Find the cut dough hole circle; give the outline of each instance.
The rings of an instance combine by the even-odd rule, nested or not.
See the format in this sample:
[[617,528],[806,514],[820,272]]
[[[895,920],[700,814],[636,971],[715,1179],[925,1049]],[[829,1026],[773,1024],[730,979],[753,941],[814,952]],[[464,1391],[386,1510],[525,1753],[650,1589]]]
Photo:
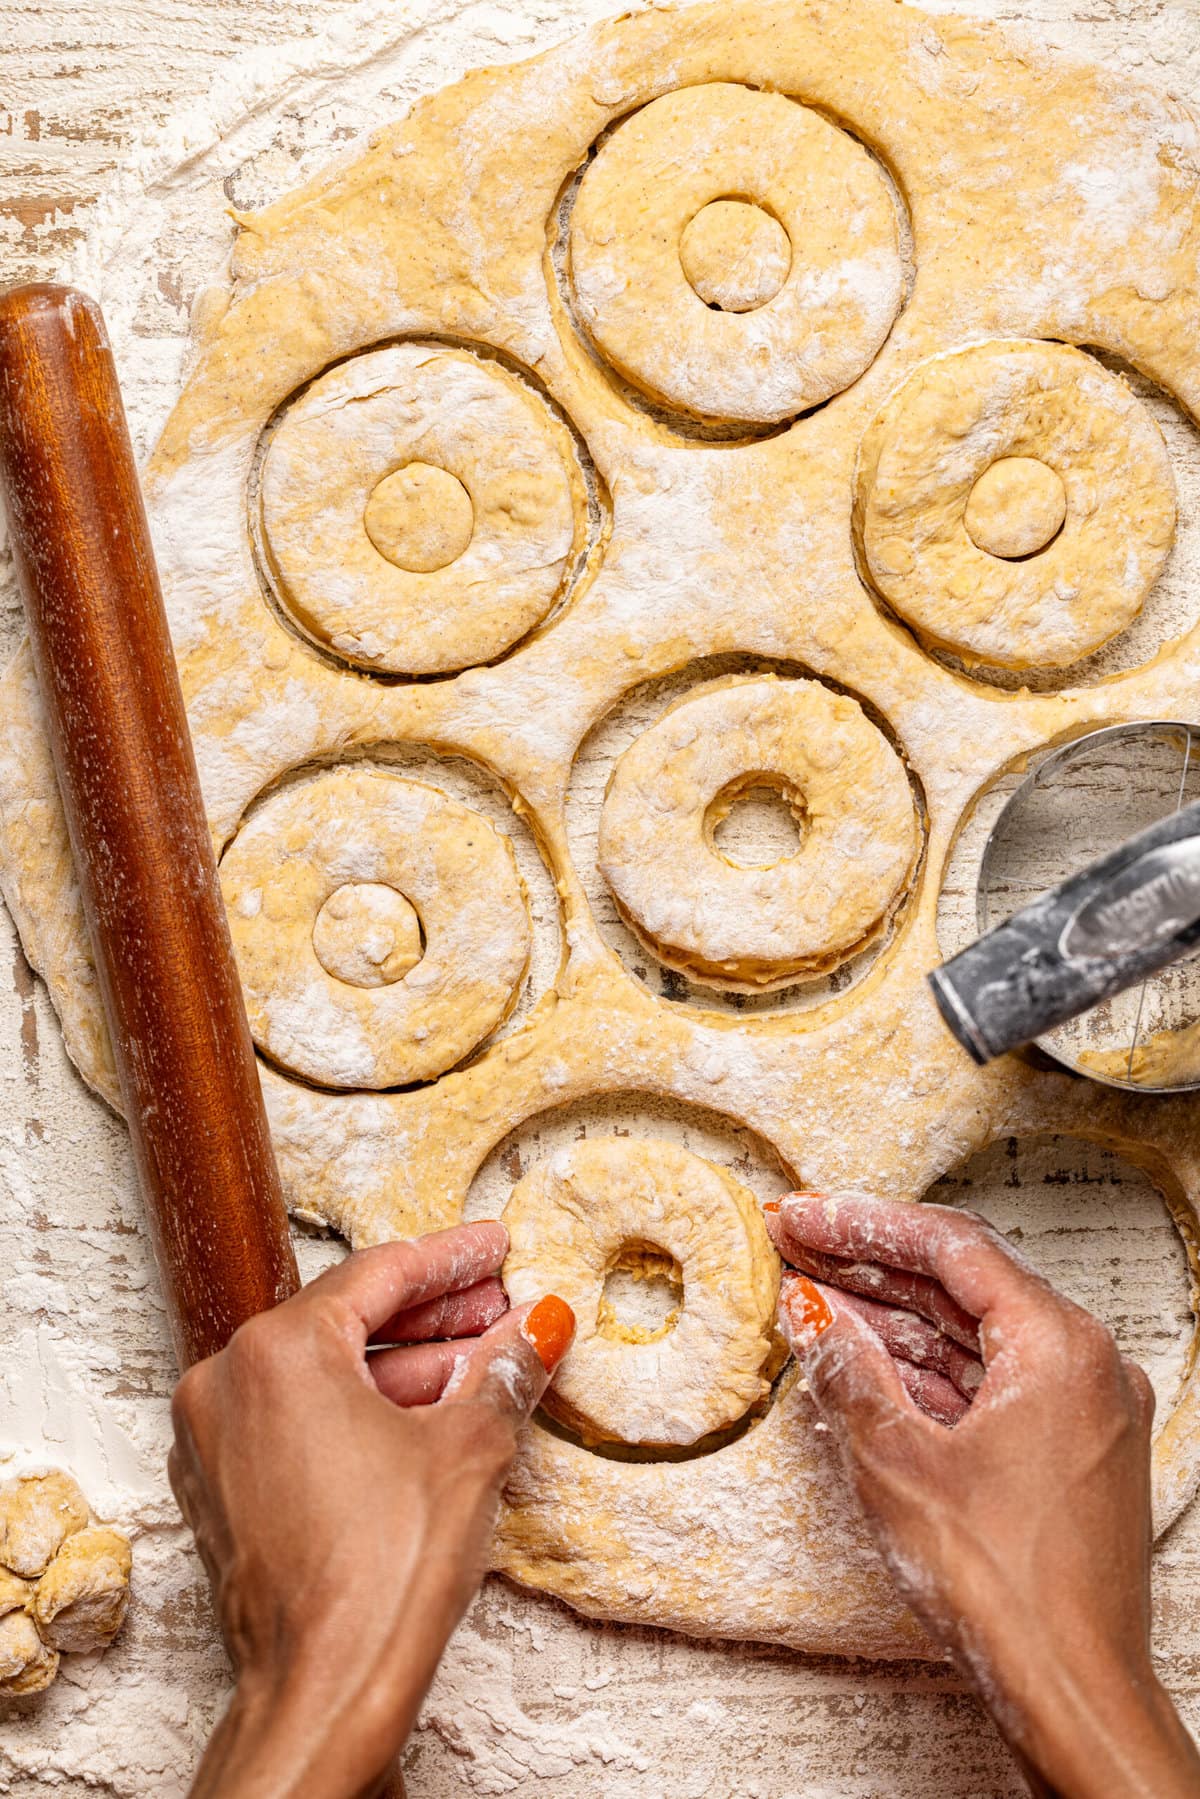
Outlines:
[[1057,535],[1067,517],[1066,491],[1060,476],[1045,463],[1034,457],[1004,457],[991,464],[975,482],[965,506],[964,526],[975,547],[999,559],[1020,560],[1044,550]]
[[[512,1304],[526,1303],[553,1289],[573,1306],[578,1332],[542,1404],[550,1414],[589,1442],[613,1441],[656,1447],[689,1445],[734,1423],[769,1392],[772,1333],[780,1270],[754,1195],[726,1172],[668,1139],[606,1138],[586,1139],[558,1151],[517,1182],[502,1217],[511,1239],[503,1277]],[[684,1296],[678,1318],[668,1330],[614,1334],[604,1311],[604,1283],[614,1263],[635,1244],[648,1245],[678,1263]]]
[[[531,934],[525,891],[509,841],[479,814],[431,786],[378,770],[344,768],[294,783],[270,795],[252,812],[221,858],[221,880],[254,1041],[278,1065],[315,1083],[332,1087],[378,1089],[434,1078],[471,1051],[502,1022],[516,1002],[530,956]],[[385,984],[345,978],[349,960],[334,974],[319,953],[313,936],[318,923],[351,956],[339,932],[386,904],[390,931],[407,918],[389,903],[363,894],[363,887],[393,889],[419,920],[425,951],[403,976]],[[342,893],[349,920],[328,911]]]
[[707,809],[705,817],[705,839],[716,854],[736,868],[773,868],[799,853],[805,829],[803,799],[794,789],[759,772],[737,779],[719,793]]
[[942,1176],[924,1195],[925,1202],[961,1206],[982,1216],[1006,1237],[1060,1290],[1111,1327],[1123,1353],[1137,1361],[1149,1375],[1156,1391],[1158,1431],[1167,1424],[1189,1365],[1197,1322],[1191,1293],[1194,1229],[1191,1212],[1169,1178],[1145,1171],[1125,1154],[1080,1137],[1049,1134],[1002,1139]]
[[599,150],[580,182],[569,234],[570,277],[577,313],[600,352],[628,379],[653,398],[702,418],[773,424],[821,402],[851,385],[873,361],[899,310],[905,285],[894,200],[879,169],[861,146],[821,115],[782,95],[719,82],[682,89],[651,102],[618,127]]
[[394,888],[377,882],[347,882],[330,895],[318,912],[313,931],[313,948],[322,967],[337,980],[360,987],[378,987],[400,980],[419,962],[424,947],[419,916],[409,901]]
[[569,433],[536,393],[495,361],[462,350],[410,342],[354,356],[319,378],[285,410],[268,443],[260,478],[261,541],[282,604],[311,638],[358,667],[399,674],[443,675],[494,659],[544,619],[565,586],[586,531],[586,493]]
[[618,1342],[646,1342],[658,1340],[677,1324],[683,1305],[683,1273],[675,1259],[655,1244],[635,1241],[624,1244],[607,1270],[597,1314],[597,1329],[601,1335]]
[[469,494],[457,476],[425,462],[414,462],[384,477],[372,492],[364,512],[364,528],[378,552],[397,567],[413,573],[432,573],[459,559],[469,545],[474,525],[474,511]]
[[[613,770],[600,819],[599,867],[626,922],[661,960],[698,980],[754,992],[780,986],[802,974],[834,968],[883,932],[911,874],[919,849],[919,831],[910,785],[901,759],[856,702],[813,681],[735,676],[698,688],[671,707],[623,753]],[[746,785],[761,786],[765,780],[777,784],[806,825],[799,849],[773,866],[736,866],[713,842],[713,822]]]
[[783,226],[768,212],[754,204],[735,199],[721,199],[708,203],[687,223],[680,241],[680,261],[688,283],[707,306],[738,313],[757,309],[775,297],[786,279],[792,260],[791,243]]
[[[864,564],[881,595],[926,641],[967,661],[1017,669],[1064,666],[1097,649],[1133,621],[1164,565],[1173,539],[1176,516],[1174,482],[1163,437],[1151,415],[1125,383],[1072,346],[1026,340],[997,340],[936,357],[915,370],[870,426],[860,451],[854,522]],[[1037,490],[1024,535],[1001,500],[1005,462],[1044,464],[1062,485],[1064,521],[1051,543],[1044,534],[1058,507],[1054,486],[1022,465],[1013,484],[1028,502],[1033,481]],[[1038,555],[1006,546],[1040,534],[1046,547]],[[971,528],[982,513],[983,548]]]

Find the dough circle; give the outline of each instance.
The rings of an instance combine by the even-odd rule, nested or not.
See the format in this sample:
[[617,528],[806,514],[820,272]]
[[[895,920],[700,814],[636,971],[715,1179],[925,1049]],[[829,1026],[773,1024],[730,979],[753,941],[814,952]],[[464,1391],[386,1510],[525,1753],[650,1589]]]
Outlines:
[[363,987],[385,986],[403,978],[420,960],[423,949],[420,919],[413,905],[393,887],[377,882],[347,882],[335,890],[320,908],[313,926],[313,947],[319,961],[332,977],[348,984]]
[[371,492],[362,517],[367,534],[378,552],[397,567],[412,573],[433,573],[459,558],[466,551],[474,531],[474,511],[470,496],[460,480],[443,468],[416,460],[384,477]]
[[[580,183],[569,232],[570,278],[576,309],[595,345],[623,375],[654,399],[701,417],[768,425],[792,416],[847,388],[872,362],[899,311],[904,289],[895,204],[883,176],[865,149],[819,114],[783,95],[716,81],[668,93],[634,113],[603,143]],[[788,243],[784,279],[776,279],[781,258],[779,237],[756,221],[749,237],[762,268],[720,275],[715,252],[745,256],[752,208],[767,214]],[[741,202],[739,216],[704,217],[713,202]]]
[[[1066,666],[1096,650],[1132,622],[1163,567],[1173,540],[1176,512],[1173,476],[1163,438],[1152,416],[1123,381],[1073,346],[1029,340],[994,340],[936,357],[916,369],[872,423],[861,447],[854,519],[863,561],[878,591],[923,639],[966,660],[1017,670]],[[1035,555],[1019,547],[1024,538],[1011,517],[996,517],[1007,461],[1040,462],[1062,482],[1065,519],[1047,541],[1046,528],[1055,511],[1055,490],[1039,478],[1039,492],[1029,495],[1029,470],[1018,471],[1017,487],[1035,501],[1030,527]],[[972,508],[978,485],[1000,466],[991,492]],[[981,511],[985,548],[974,533]]]
[[[220,862],[221,881],[255,1044],[273,1061],[308,1080],[330,1087],[379,1089],[434,1078],[457,1062],[503,1021],[516,1002],[529,959],[531,932],[524,887],[510,843],[484,817],[430,786],[385,771],[340,769],[283,788],[264,799],[233,839]],[[333,895],[366,884],[393,889],[413,907],[425,935],[424,953],[403,977],[381,983],[335,977],[319,957],[313,931]],[[378,930],[374,919],[358,909],[365,930]],[[343,974],[351,946],[342,941]],[[371,949],[361,959],[372,967]]]
[[686,279],[706,305],[728,312],[752,311],[770,301],[782,286],[791,265],[791,245],[786,231],[772,215],[759,207],[734,199],[719,199],[703,207],[686,226],[680,241],[680,260]]
[[408,342],[352,357],[321,376],[287,407],[268,444],[260,481],[261,543],[281,601],[309,636],[358,667],[417,676],[449,673],[499,657],[545,617],[568,581],[586,524],[586,498],[571,437],[537,394],[494,361],[458,349]]
[[1057,472],[1035,457],[1004,457],[990,464],[975,482],[964,509],[964,527],[975,546],[997,558],[1013,560],[1035,554],[1049,546],[1065,521],[1067,508],[1065,486]]
[[[744,676],[712,681],[674,704],[622,754],[610,777],[599,829],[599,865],[625,919],[659,959],[698,980],[748,991],[767,991],[804,975],[834,968],[883,932],[906,885],[920,844],[911,788],[901,759],[856,702],[810,680]],[[713,830],[741,792],[766,785],[776,785],[803,824],[798,852],[769,868],[739,866],[721,854]]]
[[[767,1394],[780,1270],[754,1195],[723,1170],[669,1140],[614,1137],[582,1140],[552,1156],[517,1182],[503,1216],[512,1244],[502,1274],[512,1304],[522,1304],[553,1290],[574,1307],[578,1333],[542,1403],[551,1414],[592,1442],[615,1441],[644,1446],[686,1446],[733,1424]],[[645,1340],[606,1329],[602,1314],[605,1277],[623,1250],[645,1246],[668,1252],[682,1269],[683,1303],[674,1326]]]

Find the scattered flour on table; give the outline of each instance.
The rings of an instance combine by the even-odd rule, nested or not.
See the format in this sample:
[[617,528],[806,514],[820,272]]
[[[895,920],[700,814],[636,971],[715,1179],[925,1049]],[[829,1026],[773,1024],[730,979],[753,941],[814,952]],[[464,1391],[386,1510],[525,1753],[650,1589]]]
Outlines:
[[[222,182],[258,184],[238,205],[272,199],[315,171],[350,139],[477,64],[518,59],[618,10],[616,0],[417,0],[399,11],[392,0],[362,0],[305,41],[258,48],[224,61],[208,94],[131,152],[93,216],[87,239],[65,276],[90,288],[105,306],[136,442],[147,451],[177,394],[186,357],[185,321],[162,297],[159,275],[178,260],[188,288],[200,274],[215,275],[231,241]],[[15,1708],[2,1721],[0,1792],[30,1793],[50,1787],[124,1795],[181,1795],[211,1721],[212,1706],[189,1695],[221,1689],[223,1660],[210,1630],[198,1632],[204,1647],[173,1660],[156,1621],[194,1612],[202,1588],[198,1565],[162,1474],[169,1434],[165,1390],[117,1398],[122,1357],[91,1324],[77,1338],[46,1318],[77,1319],[80,1306],[121,1316],[125,1334],[145,1316],[147,1342],[158,1333],[153,1289],[52,1292],[54,1272],[5,1269],[6,1340],[0,1374],[0,1477],[36,1466],[63,1465],[75,1472],[97,1514],[122,1524],[134,1536],[134,1600],[126,1630],[105,1657],[69,1657],[59,1681],[39,1703]],[[460,1780],[474,1794],[504,1794],[579,1773],[592,1790],[647,1795],[665,1790],[638,1750],[620,1738],[605,1711],[588,1703],[568,1718],[531,1717],[515,1697],[513,1650],[479,1638],[469,1620],[452,1643],[413,1740],[416,1757],[431,1737],[452,1751]],[[1091,29],[1071,23],[1066,0],[1029,0],[1020,17],[1073,48],[1109,54],[1119,66],[1166,63],[1178,79],[1189,66],[1200,80],[1200,38],[1182,8],[1129,27],[1124,6]],[[18,1234],[35,1209],[23,1182],[20,1146],[6,1144],[0,1162],[0,1227]],[[16,644],[20,625],[7,571],[0,568],[0,661]],[[683,1715],[694,1743],[732,1714],[713,1700],[696,1700]],[[998,0],[925,0],[930,10],[1003,15]],[[835,1780],[803,1782],[808,1799],[869,1789]],[[209,39],[213,58],[223,53],[227,19],[215,8]],[[713,1038],[710,1080],[719,1080],[730,1041]],[[773,1781],[741,1784],[742,1799],[780,1793]],[[533,1630],[514,1615],[500,1641],[511,1645],[519,1628]],[[149,1263],[144,1241],[129,1256]]]
[[519,1705],[513,1690],[512,1656],[460,1630],[449,1647],[413,1738],[409,1759],[420,1757],[422,1735],[433,1732],[458,1758],[462,1780],[471,1793],[501,1795],[524,1789],[526,1781],[552,1779],[576,1769],[587,1769],[600,1790],[619,1791],[614,1776],[624,1770],[647,1771],[647,1759],[617,1735],[605,1711],[588,1706],[568,1718],[534,1719]]

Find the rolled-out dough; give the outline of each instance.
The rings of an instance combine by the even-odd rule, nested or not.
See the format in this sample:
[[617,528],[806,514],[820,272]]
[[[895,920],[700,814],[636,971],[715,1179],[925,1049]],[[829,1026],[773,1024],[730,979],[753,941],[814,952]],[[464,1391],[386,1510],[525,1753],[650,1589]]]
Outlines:
[[[588,1097],[599,1137],[633,1093],[647,1115],[724,1114],[746,1167],[769,1151],[791,1179],[919,1199],[936,1177],[997,1135],[1055,1130],[1118,1146],[1160,1184],[1192,1253],[1200,1185],[1200,1118],[1193,1102],[1136,1102],[1012,1062],[976,1071],[946,1033],[925,993],[942,868],[975,795],[1017,758],[1094,721],[1195,712],[1200,636],[1194,624],[1152,663],[1067,692],[1005,692],[935,661],[873,589],[851,522],[857,467],[871,422],[935,357],[1001,339],[1095,347],[1144,371],[1194,417],[1200,404],[1196,122],[1149,90],[978,25],[881,1],[727,0],[623,18],[525,65],[475,73],[379,131],[362,155],[242,223],[228,279],[199,304],[191,375],[146,475],[148,500],[215,843],[221,852],[297,779],[341,779],[418,744],[491,770],[538,841],[560,898],[564,959],[552,987],[438,1072],[393,1090],[330,1091],[264,1063],[263,1082],[290,1202],[361,1244],[457,1219],[483,1162],[503,1143],[516,1171],[540,1118]],[[866,976],[808,1010],[735,1012],[657,997],[597,931],[568,843],[564,807],[578,745],[632,689],[731,655],[749,675],[780,673],[850,695],[907,765],[922,842],[891,937]],[[461,673],[411,680],[290,614],[262,542],[271,429],[327,376],[403,343],[437,344],[502,367],[566,434],[587,492],[586,527],[537,623]],[[596,1615],[827,1650],[897,1656],[926,1648],[869,1542],[800,1387],[785,1373],[764,1418],[721,1447],[681,1460],[621,1461],[535,1425],[524,1439],[496,1539],[495,1565]],[[75,1059],[99,1090],[116,1097],[27,653],[8,673],[0,706],[0,877],[32,960],[47,976]],[[737,112],[767,97],[784,134],[817,145],[891,211],[869,271],[824,227],[806,240],[776,198],[773,130],[737,134],[726,175],[719,146],[733,88]],[[686,208],[649,181],[579,211],[664,96],[691,131],[673,142],[694,217],[719,200],[768,213],[789,235],[789,266],[773,296],[750,308],[783,269],[777,237],[744,214],[704,222],[681,260]],[[366,507],[396,469],[382,460],[348,553],[431,562],[465,537],[464,509],[431,532],[424,475]],[[1155,1441],[1158,1522],[1174,1517],[1196,1487],[1198,1387],[1190,1372]],[[819,339],[848,292],[874,324],[840,363]],[[714,287],[706,246],[734,229],[750,261],[742,287]],[[753,354],[696,362],[685,317]],[[650,347],[621,336],[634,283]],[[787,301],[785,347],[753,323]],[[645,277],[631,250],[666,224]],[[661,271],[687,305],[686,316],[659,302]],[[318,1023],[312,1042],[333,1063],[338,1044]],[[393,986],[342,984],[369,999]],[[803,177],[820,193],[820,160]]]

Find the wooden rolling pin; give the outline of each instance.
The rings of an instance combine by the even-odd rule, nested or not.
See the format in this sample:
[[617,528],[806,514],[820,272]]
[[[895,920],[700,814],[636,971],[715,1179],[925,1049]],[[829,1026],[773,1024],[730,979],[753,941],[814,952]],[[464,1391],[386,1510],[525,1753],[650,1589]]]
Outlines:
[[66,286],[31,285],[0,295],[0,471],[15,559],[88,928],[157,1262],[181,1368],[218,1350],[243,1321],[295,1291],[298,1279],[190,738],[122,402],[101,313],[93,301]]

